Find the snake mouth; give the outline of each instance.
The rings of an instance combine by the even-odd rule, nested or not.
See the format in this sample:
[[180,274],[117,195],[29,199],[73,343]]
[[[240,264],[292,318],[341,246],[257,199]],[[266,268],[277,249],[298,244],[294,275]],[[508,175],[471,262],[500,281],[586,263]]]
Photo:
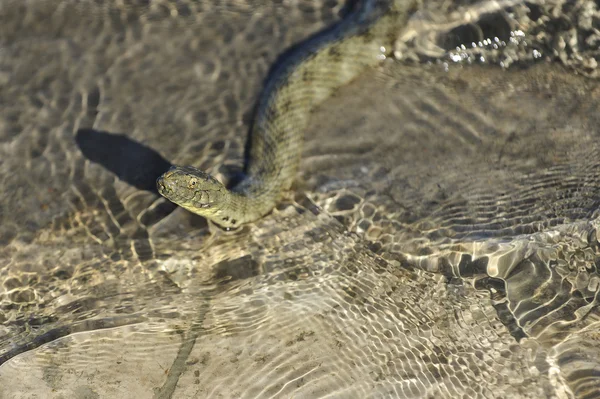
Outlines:
[[168,189],[166,185],[165,184],[163,176],[161,176],[157,178],[156,183],[157,189],[159,193],[159,194],[163,195],[168,192]]
[[175,182],[165,178],[164,174],[156,180],[156,184],[157,188],[159,194],[170,200],[174,200],[176,196],[177,191],[175,186]]

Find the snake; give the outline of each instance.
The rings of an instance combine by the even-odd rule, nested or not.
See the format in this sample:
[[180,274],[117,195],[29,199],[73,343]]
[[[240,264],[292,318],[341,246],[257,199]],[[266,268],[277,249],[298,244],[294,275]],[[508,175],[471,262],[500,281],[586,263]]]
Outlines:
[[286,190],[290,189],[299,167],[305,130],[308,124],[311,111],[343,86],[351,82],[367,70],[376,66],[393,54],[393,45],[415,6],[414,0],[360,0],[349,7],[347,12],[338,22],[308,38],[284,53],[283,59],[277,61],[272,68],[257,101],[250,136],[243,177],[235,186],[228,188],[213,176],[193,166],[173,166],[157,179],[157,192],[172,202],[225,228],[235,228],[262,218],[274,208]]

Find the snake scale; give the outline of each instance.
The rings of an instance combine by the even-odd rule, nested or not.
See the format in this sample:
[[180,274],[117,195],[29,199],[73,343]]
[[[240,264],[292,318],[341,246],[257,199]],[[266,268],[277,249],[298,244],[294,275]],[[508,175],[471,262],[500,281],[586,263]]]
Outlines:
[[157,185],[159,193],[171,201],[226,228],[234,228],[262,217],[274,207],[284,191],[290,188],[299,165],[304,134],[311,110],[342,86],[350,82],[367,69],[375,66],[391,54],[393,45],[413,6],[412,0],[363,0],[358,3],[341,21],[292,48],[272,70],[259,98],[250,133],[250,148],[248,152],[244,179],[230,190],[212,176],[191,166],[175,166],[158,178]]

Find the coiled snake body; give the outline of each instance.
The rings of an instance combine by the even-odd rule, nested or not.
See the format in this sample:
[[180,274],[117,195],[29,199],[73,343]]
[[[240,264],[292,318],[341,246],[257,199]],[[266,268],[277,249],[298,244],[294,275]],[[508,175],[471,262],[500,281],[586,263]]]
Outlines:
[[348,83],[365,70],[378,64],[391,53],[394,42],[412,7],[412,0],[363,0],[340,22],[308,39],[291,51],[272,71],[259,98],[251,131],[250,144],[244,179],[230,190],[209,174],[190,166],[175,166],[156,180],[159,193],[171,201],[194,213],[205,217],[224,227],[234,227],[257,220],[266,214],[274,207],[284,191],[290,188],[299,164],[304,133],[311,109],[327,98],[338,88]]

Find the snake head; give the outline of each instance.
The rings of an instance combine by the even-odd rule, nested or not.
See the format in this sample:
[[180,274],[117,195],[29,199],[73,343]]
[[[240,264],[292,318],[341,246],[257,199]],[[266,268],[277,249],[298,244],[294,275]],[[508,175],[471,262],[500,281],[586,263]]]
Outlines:
[[173,166],[166,172],[157,179],[157,188],[159,193],[166,198],[180,206],[192,212],[202,216],[209,217],[218,211],[219,206],[223,204],[227,191],[224,185],[207,173],[193,167],[187,166],[183,167]]

